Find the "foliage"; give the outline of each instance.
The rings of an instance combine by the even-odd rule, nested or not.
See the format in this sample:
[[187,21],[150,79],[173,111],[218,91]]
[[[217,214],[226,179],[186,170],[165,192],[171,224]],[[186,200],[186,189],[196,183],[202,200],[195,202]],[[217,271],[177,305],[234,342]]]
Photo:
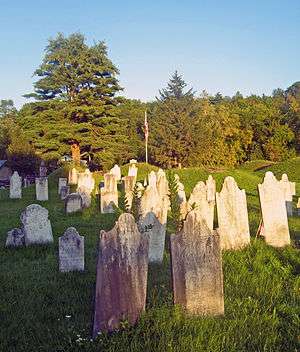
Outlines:
[[6,100],[4,99],[0,100],[0,118],[7,117],[12,117],[16,115],[17,111],[17,110],[14,106],[14,104],[12,100],[10,99]]
[[175,72],[170,79],[167,85],[167,88],[158,91],[160,95],[157,99],[160,101],[165,101],[170,99],[174,99],[179,100],[183,98],[192,98],[194,97],[194,93],[193,88],[191,88],[185,92],[184,91],[187,85],[185,81],[183,79],[181,75],[180,76],[176,70]]
[[180,218],[180,205],[178,195],[178,184],[176,179],[175,174],[173,171],[169,171],[167,174],[168,183],[169,189],[170,211],[169,216],[171,224],[169,224],[169,225],[173,232],[176,232],[180,230],[182,226],[182,222]]

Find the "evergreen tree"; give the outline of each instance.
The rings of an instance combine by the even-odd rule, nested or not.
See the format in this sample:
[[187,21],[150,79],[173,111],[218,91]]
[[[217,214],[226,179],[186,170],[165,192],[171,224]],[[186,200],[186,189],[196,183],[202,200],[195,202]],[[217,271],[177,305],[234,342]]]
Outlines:
[[183,98],[193,98],[194,94],[193,88],[191,88],[185,92],[184,91],[187,85],[183,79],[181,75],[178,74],[177,69],[174,74],[172,76],[167,85],[167,88],[160,90],[159,91],[160,97],[156,99],[161,101],[165,101],[171,98],[179,100]]
[[11,117],[16,115],[17,111],[17,110],[14,106],[14,104],[12,100],[10,99],[7,100],[3,99],[5,100],[0,100],[0,118],[6,117],[10,116]]

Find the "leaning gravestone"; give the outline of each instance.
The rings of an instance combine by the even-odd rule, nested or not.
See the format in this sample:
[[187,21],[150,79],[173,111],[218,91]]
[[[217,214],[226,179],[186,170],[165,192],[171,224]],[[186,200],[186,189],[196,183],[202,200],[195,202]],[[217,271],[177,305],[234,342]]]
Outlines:
[[22,197],[22,179],[19,175],[17,171],[15,171],[11,177],[10,180],[10,198],[13,199],[21,199]]
[[53,242],[53,238],[51,224],[48,218],[48,210],[36,204],[31,204],[23,211],[20,218],[22,223],[22,230],[24,234],[25,240],[25,244],[26,246],[34,244],[45,244]]
[[220,241],[219,235],[208,228],[199,211],[195,209],[188,214],[181,231],[175,235],[171,235],[171,256],[173,284],[174,303],[179,304],[184,307],[187,313],[199,315],[220,315],[224,314],[223,278],[222,269],[222,263]]
[[106,173],[104,176],[104,187],[100,188],[101,198],[100,209],[101,207],[101,213],[112,213],[115,211],[115,207],[118,207],[118,199],[117,180],[114,174]]
[[48,199],[48,181],[47,177],[40,177],[35,179],[36,189],[36,200],[41,201],[47,201]]
[[15,228],[7,232],[6,247],[20,247],[25,245],[25,241],[24,234],[22,230],[18,228]]
[[285,196],[281,185],[272,172],[268,171],[265,175],[263,183],[258,185],[259,195],[261,207],[263,223],[263,229],[261,234],[265,237],[266,244],[276,247],[282,247],[290,244],[290,238],[287,214],[285,203]]
[[58,194],[62,193],[61,192],[61,188],[67,186],[68,180],[67,178],[59,178],[58,181]]
[[245,190],[240,190],[237,185],[233,177],[229,176],[225,178],[225,179],[220,193],[216,193],[218,220],[218,232],[220,236],[221,244],[221,248],[226,250],[229,249],[239,249],[250,244],[250,236],[248,216],[246,196]]
[[99,332],[104,331],[112,331],[120,328],[121,321],[125,319],[131,324],[135,324],[144,310],[146,301],[148,262],[148,239],[139,233],[134,217],[131,214],[125,213],[120,216],[113,229],[107,232],[101,230],[100,237],[96,283],[94,323],[93,328],[93,337],[96,337]]
[[68,214],[76,212],[81,211],[83,207],[82,206],[82,198],[80,194],[78,193],[72,193],[68,195],[65,200],[65,212]]
[[116,163],[113,168],[110,171],[111,174],[115,175],[117,181],[120,181],[121,179],[121,170],[120,168]]
[[59,268],[60,272],[80,271],[84,271],[84,236],[80,236],[76,229],[73,227],[69,227],[61,237],[59,237]]
[[78,173],[76,169],[77,168],[73,168],[69,170],[68,183],[71,185],[77,185],[78,181]]
[[281,186],[284,193],[286,207],[288,216],[293,216],[293,196],[296,195],[296,191],[295,182],[290,182],[288,178],[287,174],[283,174],[281,179],[279,182]]
[[123,179],[124,189],[126,202],[127,210],[130,210],[132,205],[133,195],[136,179],[134,176],[124,176]]

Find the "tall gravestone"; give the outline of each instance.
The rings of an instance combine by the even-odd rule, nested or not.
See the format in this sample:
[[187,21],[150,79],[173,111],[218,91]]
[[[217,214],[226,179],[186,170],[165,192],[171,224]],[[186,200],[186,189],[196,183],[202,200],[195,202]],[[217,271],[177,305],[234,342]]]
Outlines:
[[82,210],[83,206],[83,203],[81,195],[78,193],[72,193],[68,195],[65,200],[65,210],[66,214],[74,213]]
[[195,209],[188,214],[181,231],[175,235],[171,235],[171,258],[172,270],[174,303],[182,306],[189,314],[214,316],[224,314],[223,276],[222,271],[222,263],[220,241],[219,235],[216,232],[209,229],[199,210]]
[[101,213],[112,213],[115,211],[115,207],[118,207],[118,199],[117,180],[114,174],[106,173],[104,176],[104,187],[100,188],[101,200],[100,206],[101,210]]
[[13,199],[21,199],[22,197],[22,179],[19,175],[17,171],[14,171],[14,172],[10,179],[10,198]]
[[117,181],[120,181],[121,179],[121,170],[120,168],[116,163],[113,168],[110,171],[111,174],[115,175]]
[[48,199],[48,181],[47,177],[40,177],[35,179],[36,191],[36,200],[41,201],[47,201]]
[[101,230],[100,237],[99,250],[97,268],[95,300],[95,307],[93,331],[93,335],[95,338],[100,331],[111,331],[119,329],[121,321],[125,319],[131,324],[135,324],[141,313],[145,310],[147,283],[148,263],[148,239],[139,233],[134,217],[131,214],[125,213],[120,216],[113,229],[107,232]]
[[88,208],[91,204],[91,199],[93,190],[95,185],[95,181],[92,174],[89,170],[90,169],[86,169],[83,173],[79,173],[78,175],[77,192],[81,195],[82,199],[82,204],[83,208]]
[[53,242],[53,238],[51,224],[48,218],[48,210],[36,204],[31,204],[23,211],[20,217],[22,224],[22,230],[24,234],[25,240],[25,244],[26,246],[34,244],[47,244]]
[[279,181],[283,191],[284,195],[287,212],[288,216],[293,216],[293,196],[296,195],[296,189],[295,182],[290,182],[288,178],[287,174],[283,174],[281,180]]
[[263,230],[261,234],[265,239],[266,243],[275,247],[282,247],[290,244],[290,238],[284,192],[281,185],[272,172],[268,171],[265,175],[263,183],[258,185],[259,194],[263,223]]
[[222,249],[240,249],[250,244],[250,234],[248,216],[246,196],[245,190],[240,190],[237,185],[233,177],[229,176],[225,178],[221,192],[216,194],[217,209],[218,217],[218,232],[220,236],[221,244]]
[[133,176],[124,176],[123,179],[124,188],[126,203],[128,211],[130,209],[131,209],[133,197],[133,193],[136,181],[136,178]]
[[60,195],[62,187],[63,187],[67,186],[68,182],[68,179],[66,178],[59,178],[58,181],[58,194]]
[[157,182],[156,181],[157,187],[158,192],[160,196],[161,197],[167,196],[169,195],[169,191],[168,182],[165,172],[161,169],[160,168],[156,174]]
[[180,182],[180,180],[179,175],[175,174],[175,181],[177,184],[178,201],[180,206],[180,213],[181,219],[185,219],[186,216],[188,211],[188,205],[186,197],[185,189],[183,183]]
[[74,227],[70,227],[64,232],[63,236],[59,237],[59,270],[62,272],[80,271],[84,271],[84,237],[79,235],[78,231]]
[[78,181],[78,173],[75,167],[69,170],[68,183],[71,185],[77,185]]

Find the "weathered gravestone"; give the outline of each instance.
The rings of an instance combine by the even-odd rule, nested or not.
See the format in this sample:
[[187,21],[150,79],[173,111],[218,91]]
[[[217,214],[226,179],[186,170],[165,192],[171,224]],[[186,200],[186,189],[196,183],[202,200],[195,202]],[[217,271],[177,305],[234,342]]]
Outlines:
[[61,200],[65,200],[68,195],[69,195],[70,191],[70,186],[62,186],[60,192],[60,198]]
[[65,211],[67,214],[72,213],[79,211],[81,211],[83,207],[82,206],[82,198],[80,194],[78,193],[72,193],[68,195],[65,200]]
[[195,209],[188,214],[181,231],[175,235],[171,235],[171,255],[173,286],[174,303],[182,305],[188,313],[199,315],[220,315],[224,314],[223,280],[220,238],[216,231],[213,231],[208,228],[199,211]]
[[266,243],[275,247],[282,247],[290,244],[290,238],[287,214],[285,203],[285,196],[281,185],[272,172],[268,171],[265,175],[263,183],[258,185],[259,194],[263,223],[263,229],[260,235],[264,236]]
[[120,181],[121,179],[121,170],[120,168],[116,163],[113,168],[110,171],[111,174],[115,175],[117,181]]
[[22,197],[22,179],[19,175],[17,171],[14,171],[14,172],[10,179],[10,198],[13,199],[21,199]]
[[157,187],[157,177],[155,172],[153,171],[151,171],[148,175],[148,185],[152,187]]
[[239,249],[250,244],[250,236],[248,216],[246,196],[245,190],[240,190],[233,177],[229,176],[225,178],[225,179],[220,193],[216,193],[218,220],[218,232],[220,236],[221,244],[222,249]]
[[20,217],[22,224],[22,230],[24,234],[25,238],[25,244],[26,246],[34,244],[47,244],[53,242],[53,238],[51,224],[48,218],[48,210],[36,204],[31,204],[23,211]]
[[133,196],[134,186],[135,188],[136,178],[133,176],[124,176],[123,179],[124,189],[126,202],[127,210],[130,210],[132,205]]
[[22,230],[18,228],[15,228],[7,232],[6,247],[20,247],[25,245],[25,239],[24,234]]
[[76,169],[77,168],[73,168],[69,170],[68,183],[71,185],[77,185],[78,181],[78,173]]
[[39,172],[39,177],[47,177],[47,168],[45,162],[46,161],[42,161],[40,165]]
[[178,200],[180,207],[180,215],[181,219],[185,219],[188,211],[188,207],[185,190],[183,183],[180,182],[180,179],[178,174],[175,174],[175,181],[177,184],[177,188]]
[[284,195],[287,212],[288,217],[289,216],[293,216],[293,196],[296,195],[296,189],[295,182],[290,182],[288,178],[287,174],[283,174],[281,179],[279,182],[282,188]]
[[69,227],[61,237],[59,237],[59,269],[61,272],[80,271],[84,271],[84,236],[80,236],[76,229],[73,227]]
[[36,200],[41,201],[47,201],[48,199],[48,181],[47,177],[40,177],[35,179],[36,191]]
[[141,313],[145,310],[147,284],[148,262],[148,239],[139,233],[134,217],[131,214],[125,213],[120,216],[113,229],[107,232],[101,230],[99,248],[97,270],[95,300],[95,309],[93,331],[93,335],[95,338],[100,331],[112,331],[118,329],[122,320],[126,319],[131,324],[135,324]]
[[107,173],[104,176],[104,187],[100,188],[101,200],[100,206],[101,210],[101,213],[112,213],[115,211],[115,207],[118,207],[118,198],[117,181],[115,175]]
[[68,181],[67,178],[59,178],[58,181],[58,194],[60,195],[62,187],[68,186],[67,185]]
[[132,159],[131,158],[129,167],[128,172],[128,176],[135,176],[133,177],[137,178],[137,175],[138,169],[136,165],[137,161],[134,159]]
[[92,174],[89,170],[90,169],[86,169],[84,173],[79,173],[78,180],[77,188],[77,192],[81,195],[82,199],[82,208],[86,208],[90,207],[91,203],[92,193],[95,185],[95,181]]
[[162,197],[167,196],[169,195],[169,191],[168,182],[165,172],[161,169],[160,168],[156,174],[157,181],[156,183],[158,192],[161,198]]

